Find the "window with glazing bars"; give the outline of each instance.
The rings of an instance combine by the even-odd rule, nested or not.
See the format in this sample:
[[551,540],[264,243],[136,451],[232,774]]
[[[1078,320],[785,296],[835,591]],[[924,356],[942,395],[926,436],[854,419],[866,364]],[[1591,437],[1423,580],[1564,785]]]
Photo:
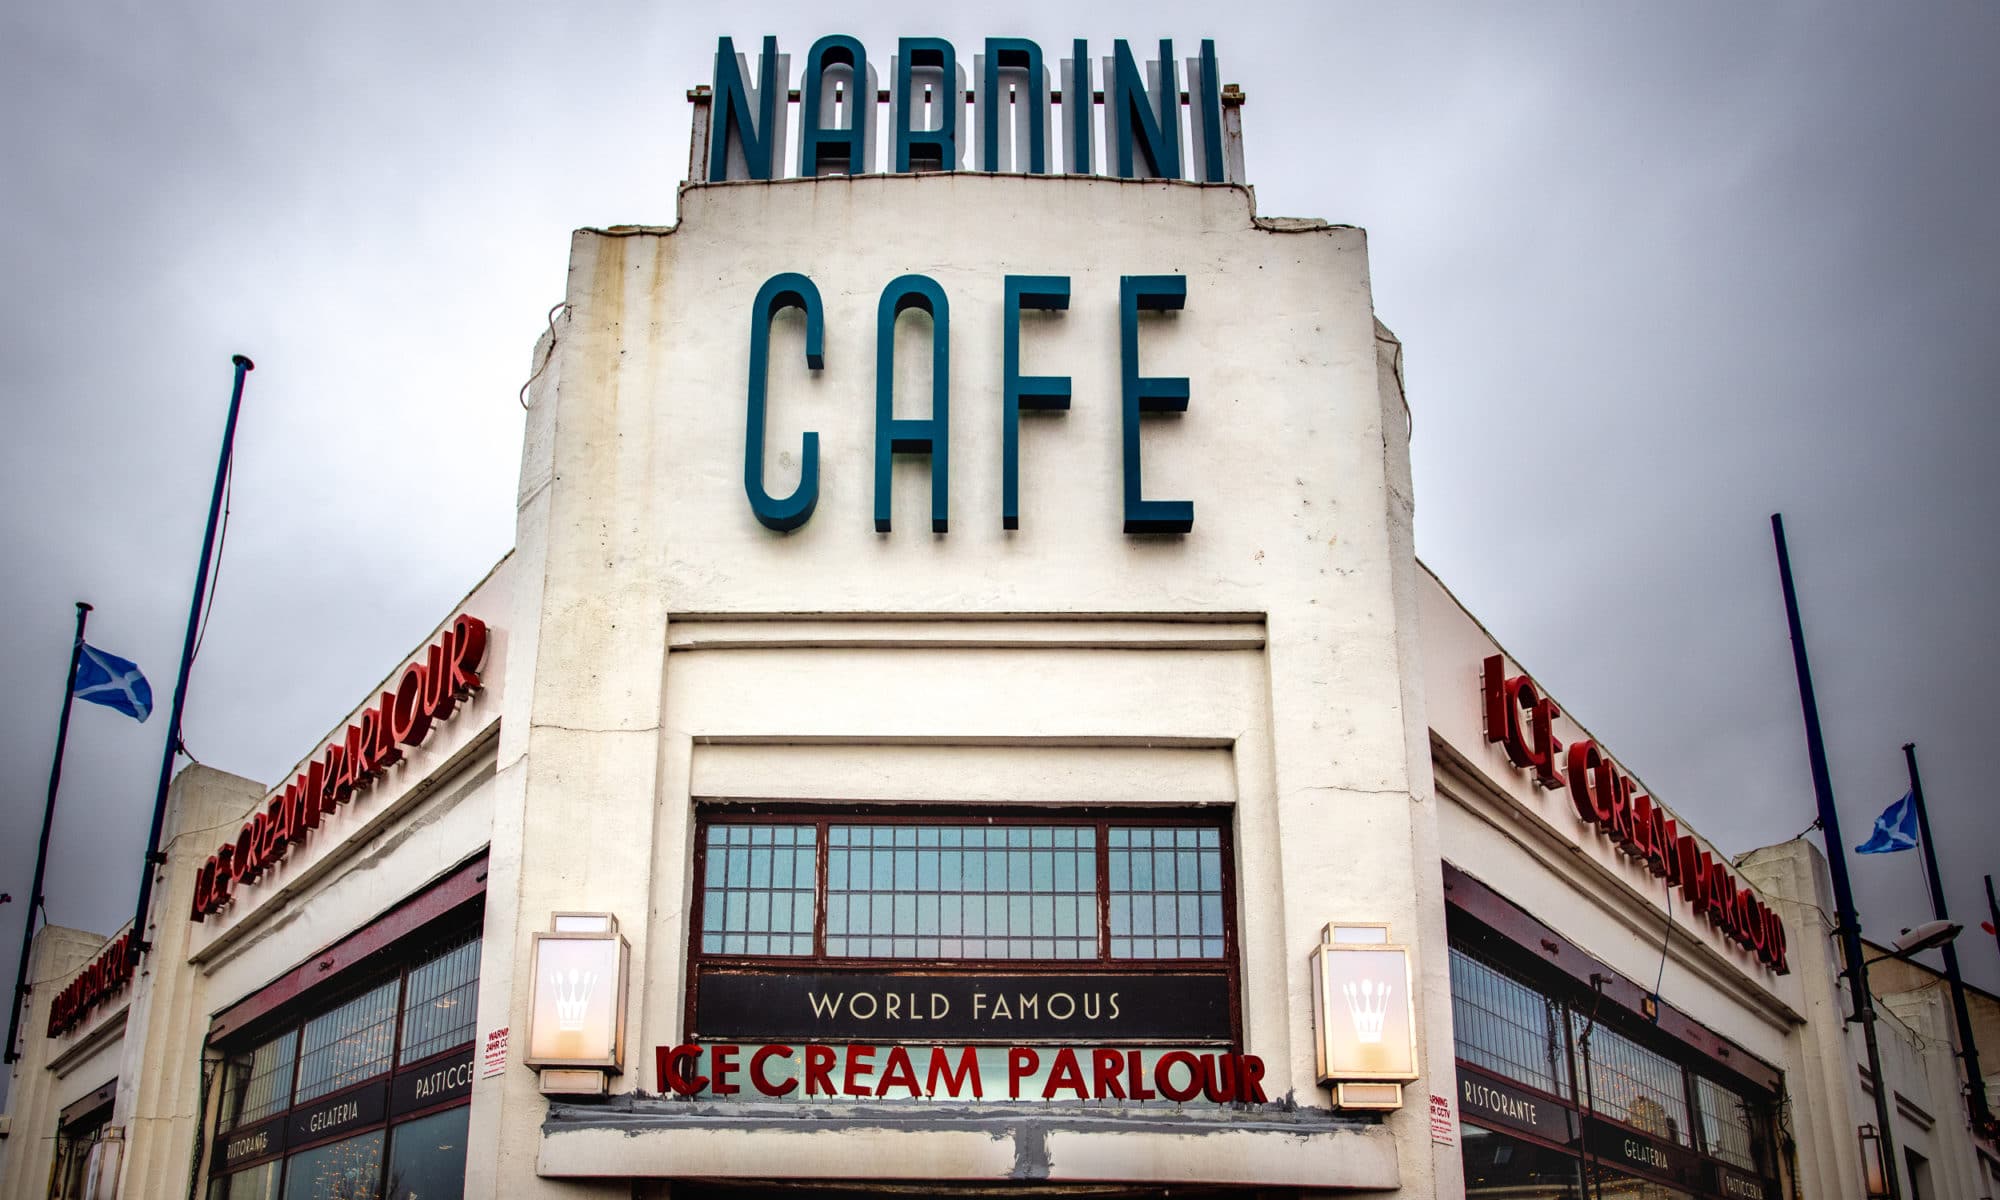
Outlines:
[[257,1046],[246,1056],[235,1059],[230,1064],[235,1110],[230,1125],[247,1125],[282,1112],[289,1106],[297,1030],[288,1030],[283,1034]]
[[481,949],[481,937],[475,934],[410,969],[405,983],[399,1067],[473,1040]]
[[1735,1091],[1705,1077],[1696,1076],[1697,1097],[1701,1112],[1704,1147],[1709,1154],[1746,1170],[1756,1171],[1764,1168],[1756,1160],[1753,1149],[1758,1143],[1755,1118],[1746,1099]]
[[1564,1041],[1558,1003],[1493,965],[1454,945],[1450,951],[1450,970],[1456,1055],[1468,1062],[1554,1095],[1569,1095],[1569,1053]]
[[393,979],[307,1022],[303,1027],[294,1104],[300,1104],[387,1071],[393,1051],[400,981]]
[[1589,1067],[1588,1082],[1578,1100],[1602,1115],[1624,1122],[1666,1140],[1692,1146],[1683,1068],[1671,1059],[1646,1048],[1600,1023],[1594,1024],[1572,1010],[1571,1019],[1579,1059]]
[[994,961],[1017,960],[1224,960],[1226,953],[1223,834],[1214,825],[1090,822],[849,821],[820,818],[791,823],[712,821],[703,829],[700,951],[709,955]]

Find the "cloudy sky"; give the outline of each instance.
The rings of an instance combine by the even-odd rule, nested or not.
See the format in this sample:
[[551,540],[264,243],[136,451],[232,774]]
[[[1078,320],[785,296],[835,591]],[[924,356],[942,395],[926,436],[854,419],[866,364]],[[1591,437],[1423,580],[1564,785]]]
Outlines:
[[[172,684],[235,351],[252,355],[226,553],[186,721],[186,744],[203,763],[270,781],[303,754],[511,546],[522,385],[546,311],[561,298],[572,227],[670,221],[687,158],[687,86],[709,80],[715,36],[777,34],[798,63],[816,35],[849,31],[884,59],[898,34],[946,35],[965,57],[989,33],[1066,41],[1216,37],[1225,79],[1244,85],[1248,169],[1260,211],[1367,226],[1379,313],[1407,344],[1421,554],[1492,631],[1660,797],[1735,853],[1800,833],[1814,809],[1767,517],[1786,513],[1848,842],[1905,789],[1900,744],[1919,742],[1954,915],[1983,916],[1982,874],[2000,871],[2000,834],[1978,771],[1993,737],[1985,685],[2000,677],[1993,599],[2000,584],[1999,225],[1993,218],[2000,9],[1987,4],[1145,4],[962,6],[868,4],[838,19],[819,6],[502,3],[6,5],[0,17],[0,264],[15,315],[0,327],[0,508],[7,562],[0,574],[0,889],[0,961],[13,968],[77,598],[94,602],[90,641],[141,662],[164,702]],[[79,705],[53,844],[47,910],[56,923],[110,931],[131,909],[164,724]],[[1929,915],[1917,856],[1854,860],[1865,928],[1883,938]],[[2000,952],[1975,928],[1961,945],[1972,978],[2000,989]]]

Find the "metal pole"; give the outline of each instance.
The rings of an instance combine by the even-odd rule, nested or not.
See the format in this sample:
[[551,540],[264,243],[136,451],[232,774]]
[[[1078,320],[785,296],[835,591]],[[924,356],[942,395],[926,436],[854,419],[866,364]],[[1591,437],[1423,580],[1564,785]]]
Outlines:
[[1995,931],[1996,944],[2000,944],[2000,902],[1996,902],[1992,876],[1990,874],[1984,877],[1985,887],[1989,908],[1989,923]]
[[1825,837],[1830,876],[1835,895],[1836,917],[1854,1011],[1851,1019],[1862,1024],[1890,1200],[1901,1200],[1900,1172],[1896,1160],[1889,1094],[1890,1086],[1883,1073],[1875,1026],[1876,1017],[1867,981],[1867,973],[1845,857],[1845,844],[1840,830],[1790,565],[1781,514],[1773,514],[1771,520],[1806,731],[1810,766],[1821,827]]
[[[1969,1084],[1974,1129],[1982,1129],[1990,1118],[1978,1056],[1954,945],[1948,941],[1941,947],[1946,977],[1950,987],[1962,1057]],[[1948,911],[1927,814],[1927,810],[1913,743],[1904,743],[1903,748],[1918,823],[1927,877],[1933,900],[1934,916],[1940,920],[1949,920]]]
[[76,626],[50,776],[36,864],[31,885],[4,1058],[5,1063],[12,1064],[20,1058],[16,1049],[22,1003],[30,990],[27,980],[35,918],[43,905],[43,887],[47,858],[78,668],[88,614],[93,606],[80,601],[76,603]]
[[245,376],[255,365],[241,354],[233,356],[235,375],[184,642],[167,728],[130,943],[130,952],[134,961],[151,947],[147,934],[148,911],[156,868],[166,862],[166,856],[158,850],[174,763],[181,745],[181,720],[226,482],[230,467]]

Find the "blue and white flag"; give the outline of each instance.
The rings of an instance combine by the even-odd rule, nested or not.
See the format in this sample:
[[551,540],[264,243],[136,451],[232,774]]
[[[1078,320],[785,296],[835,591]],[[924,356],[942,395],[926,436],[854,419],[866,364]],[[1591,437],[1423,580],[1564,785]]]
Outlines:
[[75,697],[117,710],[143,723],[149,717],[153,703],[150,685],[135,663],[84,643],[79,654],[73,693]]
[[1871,837],[1863,844],[1856,847],[1856,852],[1862,854],[1888,853],[1913,849],[1918,845],[1918,826],[1915,802],[1912,794],[1906,793],[1903,797],[1894,802],[1876,819]]

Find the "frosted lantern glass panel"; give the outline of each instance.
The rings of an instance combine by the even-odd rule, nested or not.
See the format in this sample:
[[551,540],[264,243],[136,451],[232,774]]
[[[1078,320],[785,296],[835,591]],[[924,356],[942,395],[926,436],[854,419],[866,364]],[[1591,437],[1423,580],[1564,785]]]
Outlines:
[[600,1064],[610,1062],[616,1055],[620,944],[616,938],[562,938],[545,936],[538,940],[533,1015],[528,1056],[532,1060]]

